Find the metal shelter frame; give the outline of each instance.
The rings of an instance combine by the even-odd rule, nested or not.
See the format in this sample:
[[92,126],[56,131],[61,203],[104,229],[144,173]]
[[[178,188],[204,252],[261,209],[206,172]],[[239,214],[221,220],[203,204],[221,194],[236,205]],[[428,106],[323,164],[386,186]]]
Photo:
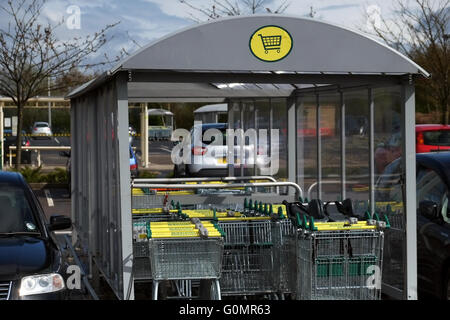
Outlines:
[[[419,76],[430,76],[421,67],[387,46],[358,32],[316,20],[282,15],[256,15],[221,19],[193,26],[167,36],[143,48],[107,72],[70,93],[72,142],[72,217],[80,240],[119,298],[124,299],[134,298],[132,267],[133,260],[130,175],[128,153],[128,102],[197,102],[220,103],[243,99],[268,98],[287,98],[287,137],[288,181],[296,182],[298,168],[297,159],[304,155],[297,145],[297,97],[313,93],[318,99],[326,92],[338,92],[343,96],[348,89],[365,87],[368,93],[370,116],[369,134],[370,170],[370,202],[373,214],[375,181],[374,170],[374,105],[372,92],[375,88],[395,85],[401,87],[401,121],[403,160],[406,190],[405,203],[405,232],[406,236],[404,285],[403,289],[385,287],[387,293],[402,299],[417,299],[415,153],[414,129],[415,119],[415,98],[414,79]],[[291,34],[293,46],[288,55],[277,62],[266,62],[256,58],[250,51],[249,42],[252,33],[264,26],[280,26]],[[345,168],[345,133],[341,141],[341,167]],[[318,167],[321,167],[321,138],[317,142]],[[317,177],[319,184],[318,196],[321,194],[320,170]],[[318,120],[316,134],[321,129]],[[318,101],[317,114],[321,112]],[[345,171],[341,178],[345,183]]]

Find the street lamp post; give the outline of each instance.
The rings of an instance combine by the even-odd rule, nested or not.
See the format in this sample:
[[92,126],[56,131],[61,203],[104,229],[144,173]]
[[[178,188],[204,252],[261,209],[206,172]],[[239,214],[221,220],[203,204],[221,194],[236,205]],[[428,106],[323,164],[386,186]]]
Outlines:
[[[48,104],[48,123],[50,128],[52,128],[51,121],[51,104],[50,99],[51,93],[50,88],[51,84],[50,75],[49,73],[47,77],[48,79],[48,95],[49,99]],[[47,49],[45,58],[46,58],[48,64],[49,55],[48,57],[48,48],[49,46],[48,41],[51,34],[50,28],[45,28],[46,39]]]

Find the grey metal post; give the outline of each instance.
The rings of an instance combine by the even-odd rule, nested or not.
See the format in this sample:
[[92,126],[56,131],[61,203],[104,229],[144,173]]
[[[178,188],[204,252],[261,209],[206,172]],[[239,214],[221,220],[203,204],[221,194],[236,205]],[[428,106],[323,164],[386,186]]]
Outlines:
[[322,149],[321,144],[320,123],[321,118],[320,105],[320,101],[319,94],[316,94],[316,135],[317,141],[316,139],[317,145],[317,186],[318,184],[317,195],[318,199],[321,199],[322,195]]
[[341,90],[340,95],[340,103],[341,109],[340,107],[341,130],[340,134],[341,140],[341,195],[343,201],[346,197],[346,139],[345,132],[346,128],[345,119],[345,107],[344,94]]
[[[239,146],[240,150],[239,154],[240,170],[240,176],[244,176],[244,172],[243,159],[244,159],[243,154],[244,150],[243,145],[245,144],[244,137],[245,128],[244,117],[244,108],[241,108],[240,111],[240,120],[242,129],[241,134],[241,145]],[[253,105],[254,111],[256,108],[255,103],[253,99]],[[247,109],[246,112],[248,112]],[[255,113],[254,116],[255,118]]]
[[[51,95],[50,85],[51,81],[50,82],[50,77],[48,77],[48,95],[49,99],[48,104],[48,119],[49,127],[52,128],[52,124],[51,105],[50,99]],[[53,133],[53,128],[52,131]]]
[[[304,156],[305,152],[304,147],[304,137],[300,137],[302,138],[297,138],[298,140],[298,145],[296,145],[296,172],[298,179],[297,177],[296,183],[300,185],[301,187],[305,187],[304,180],[305,173],[304,166]],[[303,103],[300,99],[302,98],[300,97],[296,97],[296,100],[297,116],[303,113]],[[301,159],[302,160],[302,164],[300,166],[297,159]],[[296,123],[296,133],[299,128],[297,126],[297,120]]]
[[145,111],[144,120],[144,134],[143,138],[145,141],[144,145],[144,149],[142,151],[144,155],[144,164],[146,169],[149,165],[149,124],[148,107],[148,103],[145,103],[144,106],[144,113]]
[[296,101],[295,97],[287,100],[288,107],[287,114],[288,144],[288,181],[296,183],[296,167],[297,157],[296,159],[297,151],[297,143],[296,139],[297,134],[296,123]]
[[403,166],[405,169],[405,197],[404,201],[405,205],[406,233],[406,268],[405,272],[406,296],[407,300],[417,300],[417,252],[416,207],[416,161],[415,138],[415,87],[411,78],[409,82],[404,84],[402,88],[402,133],[404,138],[403,151]]
[[147,165],[145,157],[145,146],[146,142],[148,145],[148,141],[145,141],[145,118],[146,120],[145,113],[146,113],[144,103],[141,103],[140,106],[141,107],[140,114],[140,137],[141,155],[142,153],[141,160],[141,166],[145,168],[147,167]]
[[[254,161],[253,165],[252,172],[253,175],[257,175],[256,168],[256,159],[257,151],[259,144],[258,124],[258,120],[257,122],[259,111],[260,113],[259,108],[257,108],[256,100],[254,98],[253,102],[254,108],[254,127],[256,134],[256,144],[253,149],[253,157]],[[241,176],[245,176],[245,172],[242,168],[242,171]],[[270,109],[270,98],[269,100],[269,111]],[[269,127],[270,125],[270,120],[269,122]],[[269,131],[269,136],[270,134],[270,129]],[[244,140],[244,144],[245,146],[245,142]],[[241,157],[243,156],[241,153]],[[269,140],[270,142],[270,137]]]
[[126,74],[122,73],[117,75],[116,79],[117,101],[117,134],[119,153],[119,171],[120,207],[118,208],[121,224],[120,232],[122,249],[123,285],[123,299],[134,299],[134,283],[132,277],[133,260],[132,233],[131,201],[130,172],[128,147],[129,149],[128,130],[129,123],[128,114],[128,105],[127,78]]
[[375,151],[374,140],[374,128],[375,116],[374,109],[375,105],[374,102],[373,89],[369,88],[368,90],[369,106],[369,160],[370,182],[369,190],[370,208],[370,214],[373,215],[375,211],[375,164],[374,155]]
[[[228,176],[230,177],[234,177],[234,154],[233,150],[234,146],[234,136],[232,137],[228,136],[227,139],[227,156]],[[228,129],[235,129],[234,126],[234,107],[236,103],[239,103],[239,107],[242,103],[234,101],[232,101],[228,103]],[[233,104],[233,107],[230,107],[230,104]]]

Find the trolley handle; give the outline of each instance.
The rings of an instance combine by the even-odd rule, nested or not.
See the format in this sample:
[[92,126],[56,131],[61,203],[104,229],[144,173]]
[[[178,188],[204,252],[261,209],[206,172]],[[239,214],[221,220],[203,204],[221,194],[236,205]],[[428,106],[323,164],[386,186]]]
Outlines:
[[301,217],[299,212],[296,215],[296,219],[291,219],[291,221],[294,220],[294,225],[299,228],[306,230],[315,231],[317,231],[317,227],[315,225],[315,220],[313,216],[310,216],[306,214],[303,214]]

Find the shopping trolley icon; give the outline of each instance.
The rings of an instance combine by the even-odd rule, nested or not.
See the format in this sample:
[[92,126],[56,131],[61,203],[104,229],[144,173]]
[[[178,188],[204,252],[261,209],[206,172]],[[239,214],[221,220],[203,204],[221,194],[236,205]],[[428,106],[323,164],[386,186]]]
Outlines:
[[265,52],[265,54],[268,54],[268,51],[271,50],[277,50],[277,53],[280,53],[280,51],[282,36],[280,35],[268,36],[264,36],[260,34],[258,34],[261,38],[262,42]]

